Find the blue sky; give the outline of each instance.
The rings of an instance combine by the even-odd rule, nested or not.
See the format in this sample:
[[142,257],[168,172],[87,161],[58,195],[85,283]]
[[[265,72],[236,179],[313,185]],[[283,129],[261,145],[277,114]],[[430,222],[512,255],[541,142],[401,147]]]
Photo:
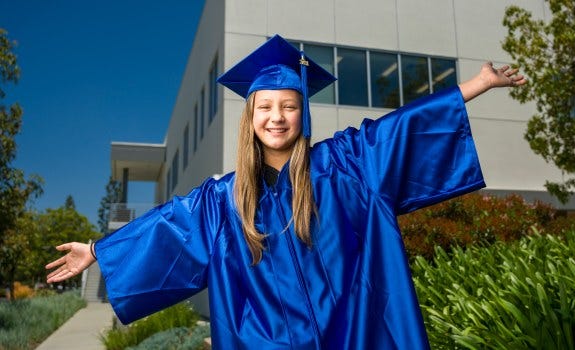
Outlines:
[[[97,212],[110,172],[110,142],[115,141],[161,143],[164,138],[203,6],[204,0],[165,0],[161,1],[139,0],[103,0],[95,2],[64,0],[0,0],[0,27],[8,31],[9,39],[18,42],[15,50],[22,73],[18,85],[5,87],[8,93],[4,103],[19,102],[24,111],[22,131],[17,138],[18,150],[14,166],[23,170],[27,175],[35,173],[45,179],[44,194],[33,204],[37,210],[62,206],[68,194],[73,196],[78,211],[90,219],[92,223],[97,224]],[[153,185],[132,183],[129,189],[129,200],[133,202],[151,202],[153,198]]]

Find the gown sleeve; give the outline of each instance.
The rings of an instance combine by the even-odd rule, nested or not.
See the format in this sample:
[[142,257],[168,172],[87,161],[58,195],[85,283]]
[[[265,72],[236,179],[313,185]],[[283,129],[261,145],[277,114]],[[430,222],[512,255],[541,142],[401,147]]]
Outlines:
[[105,281],[109,300],[121,322],[126,324],[155,312],[188,298],[206,287],[207,283],[207,269],[216,235],[220,229],[223,218],[218,209],[219,205],[217,197],[205,184],[184,197],[175,197],[170,201],[155,208],[111,234],[98,241],[95,246],[96,256]]
[[463,98],[458,87],[453,87],[420,99],[376,120],[364,120],[359,130],[353,128],[349,128],[335,135],[333,141],[335,151],[334,156],[343,168],[364,183],[369,190],[384,196],[397,215],[406,213],[481,188],[485,186]]

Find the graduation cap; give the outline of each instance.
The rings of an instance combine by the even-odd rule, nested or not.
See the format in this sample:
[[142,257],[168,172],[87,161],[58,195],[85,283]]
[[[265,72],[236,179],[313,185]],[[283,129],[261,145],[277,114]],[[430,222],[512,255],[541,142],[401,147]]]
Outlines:
[[275,35],[241,61],[218,78],[218,82],[245,98],[255,91],[262,90],[269,90],[290,89],[295,90],[302,94],[303,105],[302,118],[302,134],[309,139],[311,135],[311,118],[309,110],[309,98],[336,80],[334,76],[305,56],[304,52],[298,50],[279,35]]

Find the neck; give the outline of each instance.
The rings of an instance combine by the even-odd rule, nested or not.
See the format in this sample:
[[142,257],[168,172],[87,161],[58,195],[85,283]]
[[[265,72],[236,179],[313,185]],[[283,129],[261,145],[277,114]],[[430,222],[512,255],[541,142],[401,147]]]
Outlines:
[[270,152],[269,151],[264,154],[264,161],[267,165],[272,167],[279,171],[280,171],[290,158],[291,154],[285,154],[283,151],[282,153]]

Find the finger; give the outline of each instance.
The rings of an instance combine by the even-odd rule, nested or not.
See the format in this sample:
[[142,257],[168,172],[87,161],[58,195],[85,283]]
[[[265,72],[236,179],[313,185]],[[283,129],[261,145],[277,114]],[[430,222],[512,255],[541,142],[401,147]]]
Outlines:
[[74,273],[71,271],[67,269],[65,269],[54,275],[49,278],[49,281],[58,282],[69,278],[74,276]]
[[60,251],[69,250],[73,249],[72,248],[72,243],[64,243],[64,244],[57,246],[56,249]]
[[45,266],[46,269],[51,269],[57,266],[64,264],[66,261],[66,256],[64,256],[50,263]]
[[518,73],[519,69],[518,68],[514,68],[514,69],[509,70],[505,72],[505,75],[509,77]]
[[60,274],[50,277],[47,279],[47,283],[51,283],[58,282],[62,281],[72,276],[67,276],[71,273],[69,272],[61,272]]
[[62,266],[57,269],[51,272],[46,276],[48,277],[52,277],[57,275],[68,268],[64,267],[66,266]]
[[507,72],[510,67],[509,65],[505,65],[501,67],[497,70],[505,74],[507,74]]

